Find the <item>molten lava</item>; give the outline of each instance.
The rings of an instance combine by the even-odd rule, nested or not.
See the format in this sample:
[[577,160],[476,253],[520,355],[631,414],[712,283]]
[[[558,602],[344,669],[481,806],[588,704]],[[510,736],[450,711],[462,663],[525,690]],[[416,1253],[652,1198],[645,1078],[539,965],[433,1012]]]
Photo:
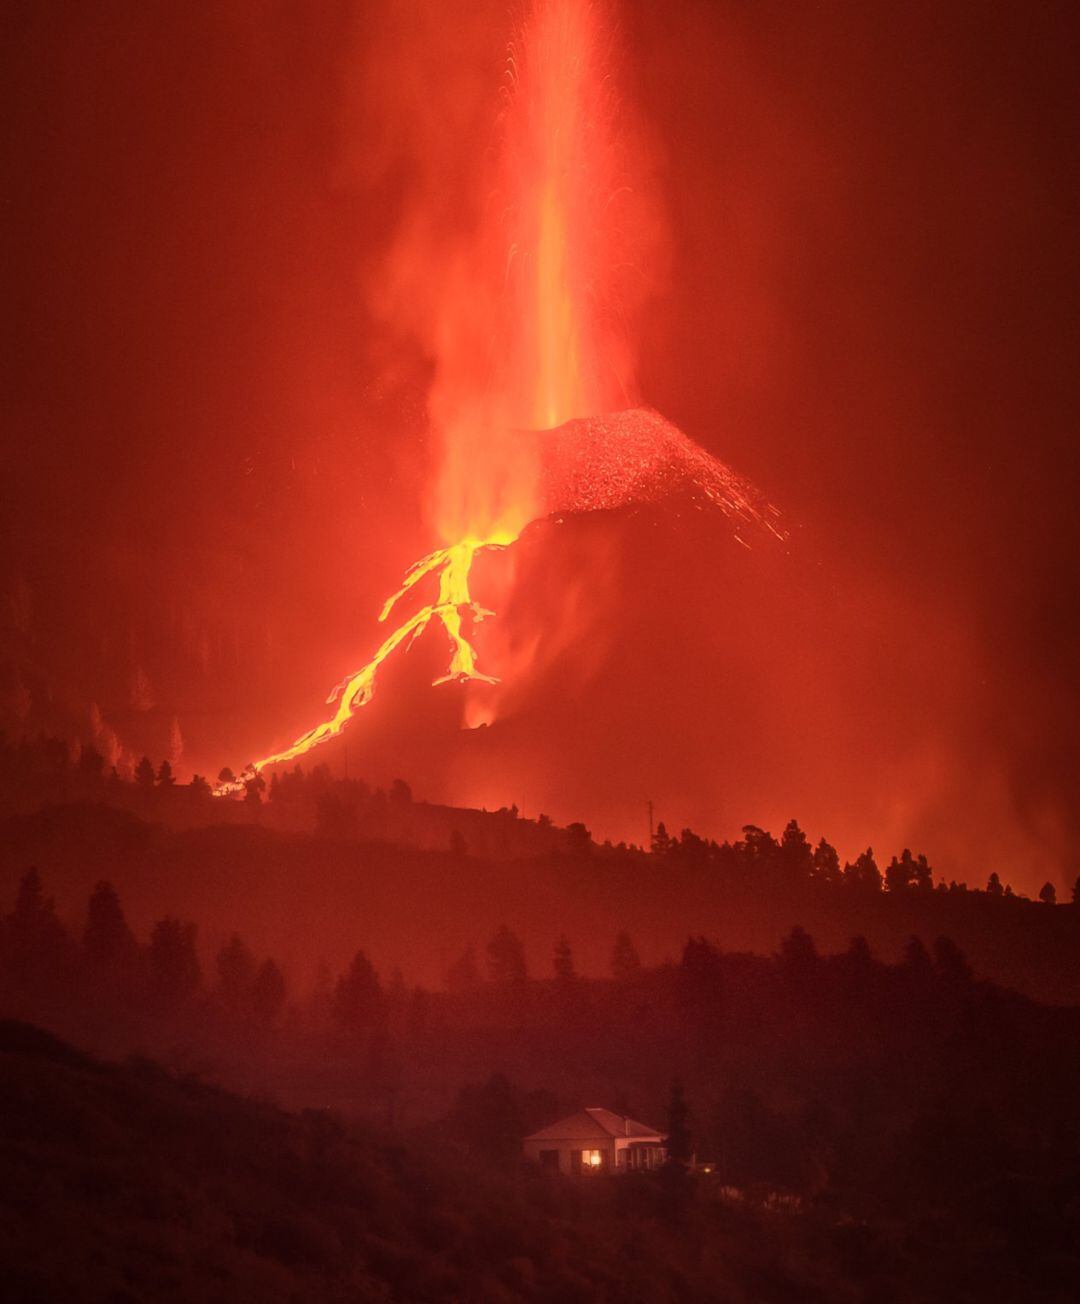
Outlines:
[[481,673],[476,666],[476,652],[463,631],[465,619],[477,623],[494,614],[471,599],[470,574],[474,557],[483,550],[502,550],[514,541],[511,535],[490,539],[466,539],[450,547],[439,549],[417,562],[407,573],[400,589],[386,601],[378,619],[385,623],[400,599],[428,575],[438,576],[438,600],[421,608],[392,631],[369,662],[343,679],[327,697],[327,704],[337,704],[333,717],[302,735],[289,747],[250,764],[238,780],[220,782],[214,790],[219,797],[238,792],[264,768],[295,759],[320,744],[340,734],[356,710],[368,704],[374,695],[378,671],[383,662],[400,646],[407,648],[436,619],[442,624],[453,648],[447,672],[433,682],[437,684],[454,681],[499,682],[494,677]]

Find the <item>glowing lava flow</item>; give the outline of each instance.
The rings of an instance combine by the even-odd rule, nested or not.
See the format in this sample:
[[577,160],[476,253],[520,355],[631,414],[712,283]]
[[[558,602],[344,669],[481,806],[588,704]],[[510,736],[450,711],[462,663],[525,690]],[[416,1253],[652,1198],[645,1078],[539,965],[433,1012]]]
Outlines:
[[290,747],[251,763],[238,779],[218,782],[214,795],[225,796],[240,792],[262,769],[297,758],[322,743],[340,734],[355,712],[372,701],[379,667],[402,645],[407,649],[434,619],[440,621],[450,640],[453,651],[447,672],[435,680],[435,684],[473,680],[495,684],[499,680],[478,671],[476,652],[463,630],[465,616],[477,623],[495,613],[479,605],[471,597],[470,576],[473,559],[482,551],[504,549],[515,540],[509,533],[486,539],[467,538],[451,546],[434,551],[413,565],[400,587],[385,603],[378,619],[385,623],[401,598],[428,575],[438,575],[438,600],[419,609],[387,637],[371,660],[345,678],[331,691],[326,703],[337,704],[333,717],[300,736]]

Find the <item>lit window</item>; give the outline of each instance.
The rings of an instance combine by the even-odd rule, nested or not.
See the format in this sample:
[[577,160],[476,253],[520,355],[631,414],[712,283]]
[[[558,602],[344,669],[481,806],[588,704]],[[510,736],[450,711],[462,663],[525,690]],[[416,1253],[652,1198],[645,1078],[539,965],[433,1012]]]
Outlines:
[[601,1166],[602,1162],[602,1158],[601,1151],[597,1149],[583,1151],[583,1162],[586,1167],[597,1168]]

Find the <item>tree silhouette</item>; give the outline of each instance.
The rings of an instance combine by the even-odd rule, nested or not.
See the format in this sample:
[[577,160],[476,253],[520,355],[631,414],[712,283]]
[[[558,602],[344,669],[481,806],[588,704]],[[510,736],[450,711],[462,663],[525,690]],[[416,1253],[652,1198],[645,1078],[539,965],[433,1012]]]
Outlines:
[[920,853],[915,861],[914,870],[914,886],[921,891],[928,891],[933,890],[933,877],[931,868],[925,855]]
[[796,821],[792,818],[786,826],[781,838],[780,849],[781,863],[787,876],[791,878],[804,878],[810,876],[814,859],[812,850],[805,834]]
[[1039,893],[1039,899],[1043,904],[1050,905],[1055,905],[1057,900],[1057,895],[1055,885],[1049,881],[1044,884]]
[[866,851],[859,856],[853,864],[846,864],[844,868],[844,879],[845,883],[857,889],[867,891],[879,891],[882,886],[882,877],[875,860],[872,848],[868,847]]
[[37,867],[31,867],[20,880],[13,912],[4,920],[0,936],[4,965],[16,985],[32,995],[47,993],[63,985],[73,959],[71,940],[57,916],[53,899],[45,896]]
[[876,962],[867,939],[862,934],[853,936],[843,957],[846,972],[850,988],[858,992],[864,992],[874,975]]
[[688,938],[684,946],[680,967],[684,976],[693,982],[708,985],[719,981],[721,974],[721,956],[716,946],[703,936]]
[[910,850],[905,847],[899,859],[894,856],[887,867],[885,874],[885,889],[890,892],[899,892],[915,886],[919,878],[919,868]]
[[885,877],[886,890],[899,891],[914,887],[922,889],[932,886],[932,875],[925,856],[914,857],[909,849],[905,847],[898,861],[894,856],[887,869]]
[[561,935],[556,944],[554,952],[553,965],[555,976],[558,981],[564,983],[572,982],[576,976],[571,948],[568,940],[565,935]]
[[365,953],[361,950],[356,953],[348,969],[338,980],[335,986],[332,1004],[332,1012],[336,1021],[342,1029],[352,1032],[369,1029],[377,1023],[382,1010],[383,994],[378,975]]
[[617,980],[624,981],[634,977],[641,972],[641,962],[640,957],[628,933],[622,930],[616,937],[611,960],[611,969],[613,977]]
[[669,854],[672,848],[673,842],[667,831],[665,823],[661,820],[652,835],[651,842],[651,853],[658,856],[665,856]]
[[803,979],[816,967],[818,960],[817,950],[812,938],[801,926],[796,925],[782,942],[780,956],[782,968],[790,978]]
[[822,838],[813,853],[812,862],[812,875],[820,881],[832,885],[839,884],[843,877],[841,870],[838,853],[834,847]]
[[936,971],[942,980],[952,985],[964,985],[972,980],[972,972],[964,954],[952,939],[943,936],[936,939],[934,946],[934,963]]
[[204,776],[195,774],[192,778],[188,786],[191,797],[198,802],[204,802],[211,798],[212,792],[210,785]]
[[156,783],[159,788],[171,788],[176,782],[172,767],[168,759],[164,759],[161,763],[156,776]]
[[469,1084],[461,1089],[449,1116],[450,1124],[473,1153],[503,1165],[519,1156],[522,1137],[527,1130],[521,1095],[502,1073],[494,1073],[483,1085]]
[[235,933],[217,955],[216,964],[218,977],[215,994],[222,1007],[231,1014],[238,1015],[248,1007],[256,970],[255,960],[250,951],[239,936]]
[[690,1128],[690,1116],[682,1082],[676,1078],[672,1083],[667,1113],[667,1135],[666,1146],[669,1162],[683,1167],[689,1164],[693,1156],[692,1140]]
[[155,774],[153,766],[149,758],[145,755],[136,766],[134,775],[136,784],[145,791],[151,790],[155,785]]
[[192,922],[183,922],[171,916],[157,922],[153,927],[147,954],[147,974],[152,1005],[161,1012],[174,1012],[191,1002],[198,993],[201,983],[201,972],[196,949],[196,925]]
[[901,967],[908,976],[921,982],[928,981],[934,970],[934,965],[923,941],[918,936],[912,936],[905,945]]
[[997,872],[990,873],[986,889],[987,894],[991,896],[999,897],[1004,895],[1004,890]]
[[747,825],[742,828],[743,836],[743,843],[735,845],[741,848],[746,857],[752,862],[756,861],[765,862],[772,861],[778,850],[778,845],[770,833],[754,825]]
[[110,882],[102,881],[97,884],[89,898],[86,924],[83,936],[83,953],[89,963],[96,968],[104,970],[115,970],[131,964],[137,952],[138,945],[124,915],[118,895]]
[[588,854],[592,848],[592,842],[591,835],[587,827],[582,822],[573,822],[566,826],[567,843],[568,849],[574,854]]
[[521,986],[526,982],[527,972],[523,943],[504,923],[489,941],[487,951],[489,976],[494,983],[503,986]]

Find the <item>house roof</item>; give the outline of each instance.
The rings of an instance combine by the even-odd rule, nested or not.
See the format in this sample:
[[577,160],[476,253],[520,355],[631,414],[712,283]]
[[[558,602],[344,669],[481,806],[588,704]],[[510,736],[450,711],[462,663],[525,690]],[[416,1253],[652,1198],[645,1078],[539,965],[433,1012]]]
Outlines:
[[586,1108],[526,1137],[529,1141],[552,1140],[580,1141],[591,1140],[606,1140],[613,1137],[658,1141],[664,1140],[664,1135],[653,1128],[625,1116],[603,1108]]

